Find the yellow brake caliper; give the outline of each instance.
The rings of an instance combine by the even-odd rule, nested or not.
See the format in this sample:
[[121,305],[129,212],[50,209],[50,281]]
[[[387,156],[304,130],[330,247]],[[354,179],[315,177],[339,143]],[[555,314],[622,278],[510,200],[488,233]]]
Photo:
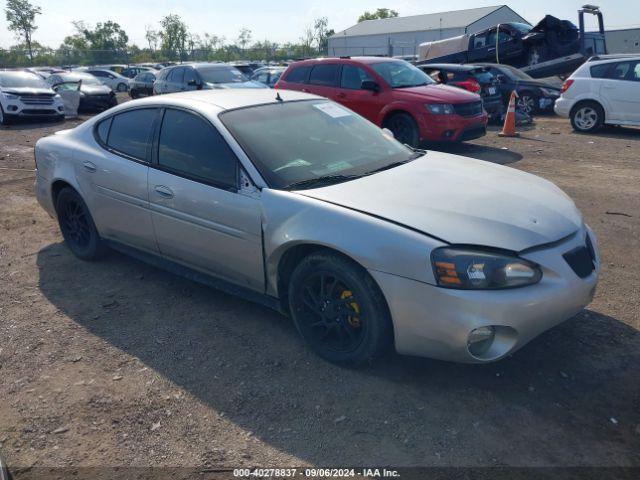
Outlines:
[[[351,308],[357,315],[350,315],[348,318],[348,322],[351,327],[355,328],[359,328],[361,324],[359,316],[360,311],[358,303],[354,301],[348,304]],[[341,299],[347,299],[353,296],[352,292],[349,290],[344,290],[341,295]]]

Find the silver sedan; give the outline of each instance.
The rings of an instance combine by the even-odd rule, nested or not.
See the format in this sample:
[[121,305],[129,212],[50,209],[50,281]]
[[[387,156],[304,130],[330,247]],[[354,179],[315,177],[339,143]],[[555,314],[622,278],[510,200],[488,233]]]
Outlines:
[[463,362],[491,362],[509,355],[544,331],[578,313],[592,299],[598,278],[599,258],[595,238],[571,199],[549,181],[511,168],[452,155],[411,149],[353,112],[326,99],[297,92],[232,90],[192,92],[131,101],[95,117],[77,127],[42,139],[36,144],[37,196],[42,207],[58,221],[67,246],[79,259],[94,260],[111,247],[213,286],[265,304],[291,316],[302,338],[321,357],[340,364],[364,364],[393,347],[400,353]]

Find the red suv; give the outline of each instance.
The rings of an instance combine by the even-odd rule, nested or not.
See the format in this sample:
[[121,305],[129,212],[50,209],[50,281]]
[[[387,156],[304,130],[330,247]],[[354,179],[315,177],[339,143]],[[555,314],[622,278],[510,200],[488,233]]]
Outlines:
[[379,57],[345,57],[308,60],[292,63],[278,81],[274,88],[308,92],[329,98],[353,110],[379,126],[389,128],[398,140],[412,146],[418,146],[421,141],[465,141],[486,135],[487,116],[479,95],[454,87],[436,84],[429,76],[404,60]]

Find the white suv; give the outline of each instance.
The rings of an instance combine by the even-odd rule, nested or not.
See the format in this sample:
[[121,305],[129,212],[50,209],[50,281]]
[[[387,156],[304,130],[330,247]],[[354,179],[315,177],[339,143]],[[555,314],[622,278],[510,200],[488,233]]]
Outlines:
[[115,91],[124,92],[128,91],[130,84],[130,79],[108,69],[96,68],[87,68],[82,70],[96,77],[102,83]]
[[635,125],[640,126],[640,55],[605,55],[593,57],[574,72],[563,84],[561,97],[556,101],[554,109],[558,115],[570,118],[573,128],[580,132],[594,132],[604,124],[623,125]]
[[50,118],[58,120],[64,119],[65,112],[61,97],[46,84],[43,79],[34,73],[23,71],[0,71],[0,125],[5,125],[19,118]]

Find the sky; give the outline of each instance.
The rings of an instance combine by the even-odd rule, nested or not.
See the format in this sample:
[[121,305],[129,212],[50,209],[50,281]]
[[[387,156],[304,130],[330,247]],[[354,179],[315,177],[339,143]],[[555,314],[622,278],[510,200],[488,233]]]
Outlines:
[[[38,30],[33,34],[33,39],[45,45],[58,47],[66,36],[74,33],[71,21],[82,20],[90,24],[111,20],[120,24],[128,34],[131,42],[141,46],[147,46],[144,36],[146,24],[157,30],[159,20],[164,16],[171,13],[180,15],[193,33],[201,34],[208,33],[226,37],[227,41],[235,41],[242,26],[250,29],[254,41],[266,39],[280,43],[299,40],[305,27],[311,24],[315,18],[326,16],[329,22],[329,27],[339,31],[355,24],[359,15],[367,10],[372,11],[379,7],[394,9],[402,16],[495,5],[500,5],[499,1],[468,0],[457,0],[453,2],[427,2],[423,0],[382,0],[374,2],[361,0],[225,0],[221,1],[173,0],[30,0],[42,8],[42,15],[37,17]],[[535,23],[547,13],[577,23],[577,9],[588,1],[600,6],[604,14],[606,29],[640,27],[640,4],[639,0],[584,0],[575,2],[570,0],[514,0],[507,5],[530,22]],[[8,31],[4,11],[6,0],[0,0],[0,47],[5,48],[17,43],[13,33]],[[586,25],[595,27],[595,23]]]

